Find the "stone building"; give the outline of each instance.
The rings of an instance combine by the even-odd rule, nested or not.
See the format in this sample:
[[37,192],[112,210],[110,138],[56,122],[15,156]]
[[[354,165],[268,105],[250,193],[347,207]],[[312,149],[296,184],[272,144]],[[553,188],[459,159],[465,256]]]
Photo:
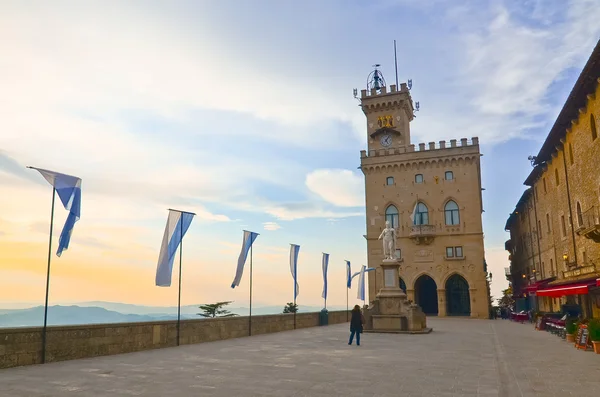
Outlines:
[[600,275],[600,140],[597,133],[600,123],[600,40],[574,86],[537,156],[531,158],[533,169],[524,183],[528,188],[507,221],[506,229],[510,231],[511,238],[505,245],[511,256],[511,280],[520,308],[532,308],[544,311],[560,311],[563,304],[578,305],[585,316],[600,317],[600,296],[597,286]]
[[398,90],[396,85],[380,86],[361,91],[360,100],[362,109],[366,117],[368,149],[361,151],[361,169],[365,177],[366,207],[366,235],[369,267],[376,267],[375,277],[369,277],[369,297],[371,301],[384,284],[380,264],[384,260],[382,242],[378,239],[387,221],[397,230],[396,257],[400,259],[400,284],[410,300],[420,305],[426,314],[443,316],[454,315],[488,318],[489,312],[488,283],[484,257],[479,139],[475,138],[415,145],[410,142],[410,123],[414,117],[413,104],[408,86],[403,83]]

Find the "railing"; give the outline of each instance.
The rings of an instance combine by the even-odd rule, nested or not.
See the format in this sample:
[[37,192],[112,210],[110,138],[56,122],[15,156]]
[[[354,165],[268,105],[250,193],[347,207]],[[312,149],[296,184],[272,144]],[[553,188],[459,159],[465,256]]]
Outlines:
[[600,216],[598,207],[593,206],[585,211],[585,212],[577,214],[577,225],[578,227],[576,231],[579,235],[582,235],[597,242],[600,242]]
[[597,207],[593,206],[581,214],[581,216],[578,215],[578,222],[580,221],[582,222],[581,226],[586,229],[591,228],[595,228],[596,226],[600,226],[600,219]]
[[435,225],[414,225],[412,226],[411,227],[410,235],[411,237],[418,236],[434,236],[436,232],[436,230]]

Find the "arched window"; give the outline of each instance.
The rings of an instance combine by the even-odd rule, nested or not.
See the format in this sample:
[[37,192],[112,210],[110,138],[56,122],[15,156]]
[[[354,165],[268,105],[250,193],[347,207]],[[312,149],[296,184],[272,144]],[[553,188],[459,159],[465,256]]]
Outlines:
[[413,224],[416,225],[428,225],[429,223],[428,214],[428,210],[427,206],[423,203],[419,202],[416,207],[415,213],[413,215]]
[[385,215],[386,221],[389,221],[392,228],[397,228],[399,225],[399,214],[397,208],[393,205],[391,205],[386,208]]
[[581,227],[583,226],[583,216],[581,206],[579,202],[577,202],[576,207],[577,216],[578,226]]
[[386,185],[393,185],[394,183],[394,177],[387,177],[386,180]]
[[558,169],[555,169],[555,176],[556,186],[559,186],[560,182]]
[[445,180],[451,180],[455,179],[453,177],[453,172],[451,171],[446,171],[445,174]]
[[595,119],[593,114],[590,114],[590,126],[592,138],[592,140],[595,140],[597,137],[598,136],[597,131]]
[[453,200],[447,202],[444,208],[445,212],[445,224],[448,225],[460,225],[459,208],[455,201],[451,201]]
[[415,183],[423,183],[424,179],[422,174],[416,174],[415,177]]

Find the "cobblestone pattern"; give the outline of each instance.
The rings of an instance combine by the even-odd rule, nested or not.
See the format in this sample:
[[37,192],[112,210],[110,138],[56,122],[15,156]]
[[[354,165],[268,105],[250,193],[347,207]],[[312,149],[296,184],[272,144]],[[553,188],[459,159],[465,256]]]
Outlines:
[[591,352],[577,351],[573,346],[546,332],[534,330],[531,325],[514,323],[504,320],[484,320],[449,318],[428,318],[435,331],[427,335],[363,334],[360,347],[347,344],[348,330],[347,325],[314,328],[129,354],[9,369],[0,371],[0,395],[13,397],[60,396],[236,396],[348,396],[460,397],[478,396],[525,397],[592,396],[600,390],[600,356]]

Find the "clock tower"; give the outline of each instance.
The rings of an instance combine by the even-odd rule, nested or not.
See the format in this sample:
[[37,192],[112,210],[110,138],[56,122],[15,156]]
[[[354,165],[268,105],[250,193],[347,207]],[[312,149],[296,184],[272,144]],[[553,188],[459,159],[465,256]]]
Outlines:
[[418,304],[426,315],[453,315],[487,318],[489,301],[483,241],[481,179],[479,141],[477,137],[456,139],[446,141],[412,144],[410,125],[419,106],[417,101],[414,108],[408,84],[386,86],[384,79],[377,67],[369,76],[367,85],[358,98],[367,123],[367,148],[360,153],[360,168],[365,177],[365,205],[368,266],[376,269],[368,278],[370,302],[375,302],[379,293],[388,283],[384,269],[387,258],[380,239],[387,223],[395,230],[394,258],[399,263],[398,284],[404,291],[409,300]]
[[403,82],[399,88],[395,85],[390,85],[389,90],[385,85],[385,81],[380,71],[376,68],[370,75],[367,89],[361,90],[361,108],[366,116],[368,137],[368,151],[375,150],[405,147],[410,145],[410,123],[414,117],[413,103],[407,85]]

